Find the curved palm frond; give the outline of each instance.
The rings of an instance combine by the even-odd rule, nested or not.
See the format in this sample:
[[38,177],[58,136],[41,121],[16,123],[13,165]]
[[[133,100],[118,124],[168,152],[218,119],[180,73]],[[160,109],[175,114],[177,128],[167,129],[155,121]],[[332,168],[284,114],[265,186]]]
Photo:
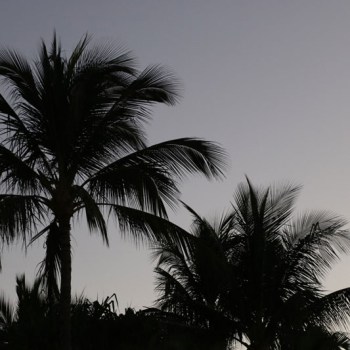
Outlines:
[[30,126],[22,115],[21,108],[21,103],[18,108],[21,118],[7,102],[0,93],[0,121],[5,128],[3,132],[4,139],[4,143],[9,145],[11,150],[17,154],[26,157],[26,163],[33,168],[38,168],[45,174],[53,175],[53,174],[50,168],[49,161],[42,148],[36,135],[30,128]]
[[170,173],[157,164],[151,164],[143,163],[135,164],[130,162],[118,167],[108,167],[101,171],[90,182],[88,188],[97,201],[104,201],[124,205],[128,205],[134,208],[152,212],[163,217],[167,216],[164,202],[173,207],[176,201],[178,192],[176,183],[172,178]]
[[184,287],[174,276],[165,270],[159,267],[154,270],[157,274],[157,281],[156,290],[160,295],[156,302],[157,306],[161,308],[161,310],[178,314],[185,317],[186,321],[195,323],[196,315],[195,301],[192,297],[189,290]]
[[142,71],[121,94],[121,101],[134,104],[133,105],[142,103],[143,104],[148,103],[152,104],[157,103],[164,103],[169,105],[173,105],[178,101],[179,95],[179,86],[177,77],[162,66],[158,65],[151,65]]
[[341,328],[346,330],[348,327],[350,319],[350,288],[346,288],[344,289],[338,290],[322,297],[310,305],[307,309],[309,313],[309,320],[314,324],[319,325],[330,331]]
[[25,57],[15,50],[3,49],[0,53],[0,76],[11,84],[7,85],[14,87],[10,90],[11,96],[15,99],[23,99],[27,101],[34,106],[38,104],[39,100],[36,87],[35,80],[30,64]]
[[226,154],[221,147],[212,142],[194,138],[183,138],[164,142],[140,150],[115,161],[111,163],[97,172],[92,176],[90,181],[102,174],[109,171],[115,171],[126,166],[143,164],[152,164],[161,168],[165,171],[180,178],[190,173],[197,172],[201,173],[208,177],[223,177],[225,166],[225,160]]
[[0,233],[3,239],[10,240],[21,235],[24,239],[28,235],[30,236],[33,232],[34,228],[42,222],[47,212],[47,208],[45,208],[45,204],[41,199],[36,196],[27,196],[0,194]]
[[292,280],[298,280],[302,283],[318,283],[331,268],[334,263],[339,259],[341,254],[349,252],[350,246],[350,239],[349,232],[343,229],[346,223],[344,219],[331,213],[323,211],[321,212],[314,212],[306,213],[289,225],[284,228],[282,235],[284,243],[288,252],[288,268],[286,271]]
[[[185,230],[163,218],[143,211],[125,206],[108,204],[110,211],[117,219],[120,230],[123,235],[130,234],[132,238],[136,242],[156,242],[165,241],[180,245],[185,250],[187,249],[192,237]],[[105,203],[101,204],[105,206]]]
[[72,190],[77,202],[77,206],[76,212],[83,210],[85,211],[87,223],[89,228],[91,232],[98,231],[101,235],[104,242],[108,247],[109,242],[108,238],[106,222],[101,212],[99,207],[94,199],[90,194],[90,193],[80,186],[74,186]]
[[17,155],[12,152],[5,147],[0,144],[0,169],[1,183],[7,186],[8,190],[13,192],[17,189],[23,193],[28,193],[32,194],[39,193],[42,189],[42,185],[40,182],[40,176],[30,165],[23,161],[23,157]]

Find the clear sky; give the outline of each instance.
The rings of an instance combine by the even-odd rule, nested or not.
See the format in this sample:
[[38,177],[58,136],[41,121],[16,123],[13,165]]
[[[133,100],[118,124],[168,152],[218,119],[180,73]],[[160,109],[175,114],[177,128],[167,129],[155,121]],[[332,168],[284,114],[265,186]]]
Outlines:
[[[287,180],[304,185],[297,209],[328,209],[350,220],[350,2],[346,0],[175,0],[59,0],[0,0],[0,45],[17,49],[34,59],[41,38],[49,41],[55,28],[67,53],[85,32],[91,33],[96,40],[109,40],[126,46],[139,58],[140,68],[152,63],[161,63],[171,68],[183,82],[183,99],[173,108],[157,107],[154,111],[154,118],[148,129],[150,143],[186,136],[198,136],[219,142],[229,152],[231,167],[226,180],[220,183],[210,183],[198,177],[189,179],[182,186],[182,199],[204,216],[211,216],[229,206],[235,186],[247,174],[255,184],[266,184]],[[130,241],[121,239],[118,230],[111,221],[110,229],[111,245],[107,249],[98,237],[88,235],[85,225],[75,224],[73,243],[73,291],[79,293],[83,291],[89,298],[104,297],[116,292],[123,310],[125,306],[141,307],[151,305],[154,298],[154,266],[148,250],[143,247],[136,248]],[[25,273],[31,281],[37,264],[43,257],[43,242],[39,241],[29,248],[25,257],[20,245],[2,253],[3,270],[0,276],[0,289],[13,298],[16,273]],[[350,258],[344,258],[326,280],[326,288],[330,290],[350,285]],[[171,218],[187,229],[191,218],[180,208]]]

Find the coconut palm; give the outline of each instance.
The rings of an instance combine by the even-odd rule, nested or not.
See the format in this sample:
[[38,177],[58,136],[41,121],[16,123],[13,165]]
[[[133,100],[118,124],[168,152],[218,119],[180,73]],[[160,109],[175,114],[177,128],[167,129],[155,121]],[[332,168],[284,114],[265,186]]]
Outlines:
[[[91,46],[87,35],[81,39],[68,58],[64,56],[55,35],[50,48],[42,42],[38,60],[31,64],[18,52],[4,49],[0,51],[0,75],[7,93],[8,101],[0,94],[0,116],[1,130],[0,161],[2,193],[0,197],[0,234],[7,237],[19,236],[36,238],[47,234],[47,254],[44,260],[47,283],[51,286],[60,268],[60,310],[62,329],[62,349],[70,350],[71,251],[71,233],[72,219],[83,214],[91,231],[100,233],[103,241],[108,244],[108,239],[105,214],[114,215],[122,232],[129,231],[136,240],[166,238],[175,239],[176,229],[167,227],[160,218],[166,218],[166,204],[173,206],[179,193],[177,181],[190,173],[201,173],[210,178],[222,177],[223,171],[223,150],[213,143],[194,138],[185,138],[167,141],[148,147],[145,137],[144,124],[150,116],[150,108],[154,103],[174,104],[178,97],[178,86],[173,75],[160,66],[151,66],[140,72],[135,67],[135,61],[130,53],[117,50],[109,45]],[[50,293],[54,294],[54,286]]]
[[160,258],[157,270],[159,296],[158,305],[164,311],[179,314],[190,324],[220,330],[222,339],[232,339],[241,343],[249,349],[298,349],[298,341],[316,333],[333,336],[334,330],[341,328],[347,324],[350,314],[350,288],[324,295],[321,281],[342,252],[348,251],[350,244],[348,232],[342,229],[346,221],[326,212],[307,213],[292,220],[293,205],[300,188],[288,184],[280,187],[256,188],[248,180],[247,183],[239,185],[235,194],[231,212],[226,215],[219,225],[214,225],[201,218],[191,210],[195,216],[192,249],[182,249],[181,245],[174,243],[160,243],[156,251]]

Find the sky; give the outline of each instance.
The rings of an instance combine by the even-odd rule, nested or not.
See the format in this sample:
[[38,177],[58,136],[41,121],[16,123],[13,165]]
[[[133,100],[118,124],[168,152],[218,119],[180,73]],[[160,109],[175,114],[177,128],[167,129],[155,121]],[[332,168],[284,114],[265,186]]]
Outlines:
[[[229,207],[236,186],[247,174],[254,184],[264,185],[284,181],[304,185],[297,204],[297,211],[325,208],[350,220],[350,4],[348,0],[176,0],[102,0],[98,1],[86,0],[0,0],[0,46],[14,48],[34,60],[41,39],[50,41],[55,29],[67,54],[85,33],[91,33],[96,41],[110,41],[132,50],[142,69],[150,64],[162,64],[172,70],[181,81],[183,96],[176,107],[154,107],[152,122],[146,127],[150,144],[181,137],[202,137],[219,143],[228,151],[230,168],[224,181],[210,182],[198,176],[189,178],[181,184],[182,199],[202,215],[209,218]],[[155,266],[148,248],[121,237],[118,229],[112,221],[109,226],[110,248],[104,246],[100,237],[91,236],[83,222],[74,225],[73,242],[73,293],[83,293],[90,298],[103,298],[116,292],[122,310],[129,306],[139,308],[152,305],[155,298],[153,270]],[[24,252],[21,242],[2,252],[3,269],[0,275],[0,289],[14,301],[16,274],[25,273],[30,282],[44,253],[42,241],[38,241]],[[350,286],[350,258],[344,257],[325,280],[325,290],[332,290]],[[191,218],[182,208],[169,215],[175,223],[189,229]]]

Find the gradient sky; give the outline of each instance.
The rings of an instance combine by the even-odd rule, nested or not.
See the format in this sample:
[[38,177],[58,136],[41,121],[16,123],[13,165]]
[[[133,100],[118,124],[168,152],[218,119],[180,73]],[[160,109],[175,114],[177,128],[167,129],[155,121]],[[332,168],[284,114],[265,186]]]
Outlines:
[[[92,33],[96,41],[107,40],[121,44],[130,49],[139,58],[140,68],[152,63],[161,63],[171,68],[182,81],[183,97],[177,107],[155,107],[153,120],[148,129],[150,143],[186,136],[198,136],[219,142],[229,152],[231,167],[226,180],[219,183],[210,183],[201,178],[191,178],[182,185],[182,199],[204,216],[210,217],[228,207],[235,187],[247,174],[255,184],[267,184],[287,180],[304,186],[297,205],[297,210],[316,209],[328,209],[350,220],[350,2],[346,0],[185,0],[102,0],[98,2],[90,0],[0,0],[0,45],[17,49],[34,59],[41,39],[50,40],[55,28],[67,55],[84,32]],[[73,243],[73,291],[79,293],[83,291],[90,298],[101,297],[117,293],[122,310],[127,306],[139,307],[151,305],[155,297],[153,271],[154,266],[148,250],[120,238],[120,233],[111,221],[110,229],[111,245],[106,249],[99,237],[90,236],[84,224],[75,225]],[[25,272],[29,281],[33,278],[37,264],[43,257],[43,242],[39,241],[29,248],[25,256],[20,244],[2,254],[3,270],[0,276],[0,289],[14,299],[15,274]],[[344,258],[326,279],[325,286],[329,291],[350,285],[350,258]],[[189,227],[190,217],[180,209],[170,217],[185,228]]]

